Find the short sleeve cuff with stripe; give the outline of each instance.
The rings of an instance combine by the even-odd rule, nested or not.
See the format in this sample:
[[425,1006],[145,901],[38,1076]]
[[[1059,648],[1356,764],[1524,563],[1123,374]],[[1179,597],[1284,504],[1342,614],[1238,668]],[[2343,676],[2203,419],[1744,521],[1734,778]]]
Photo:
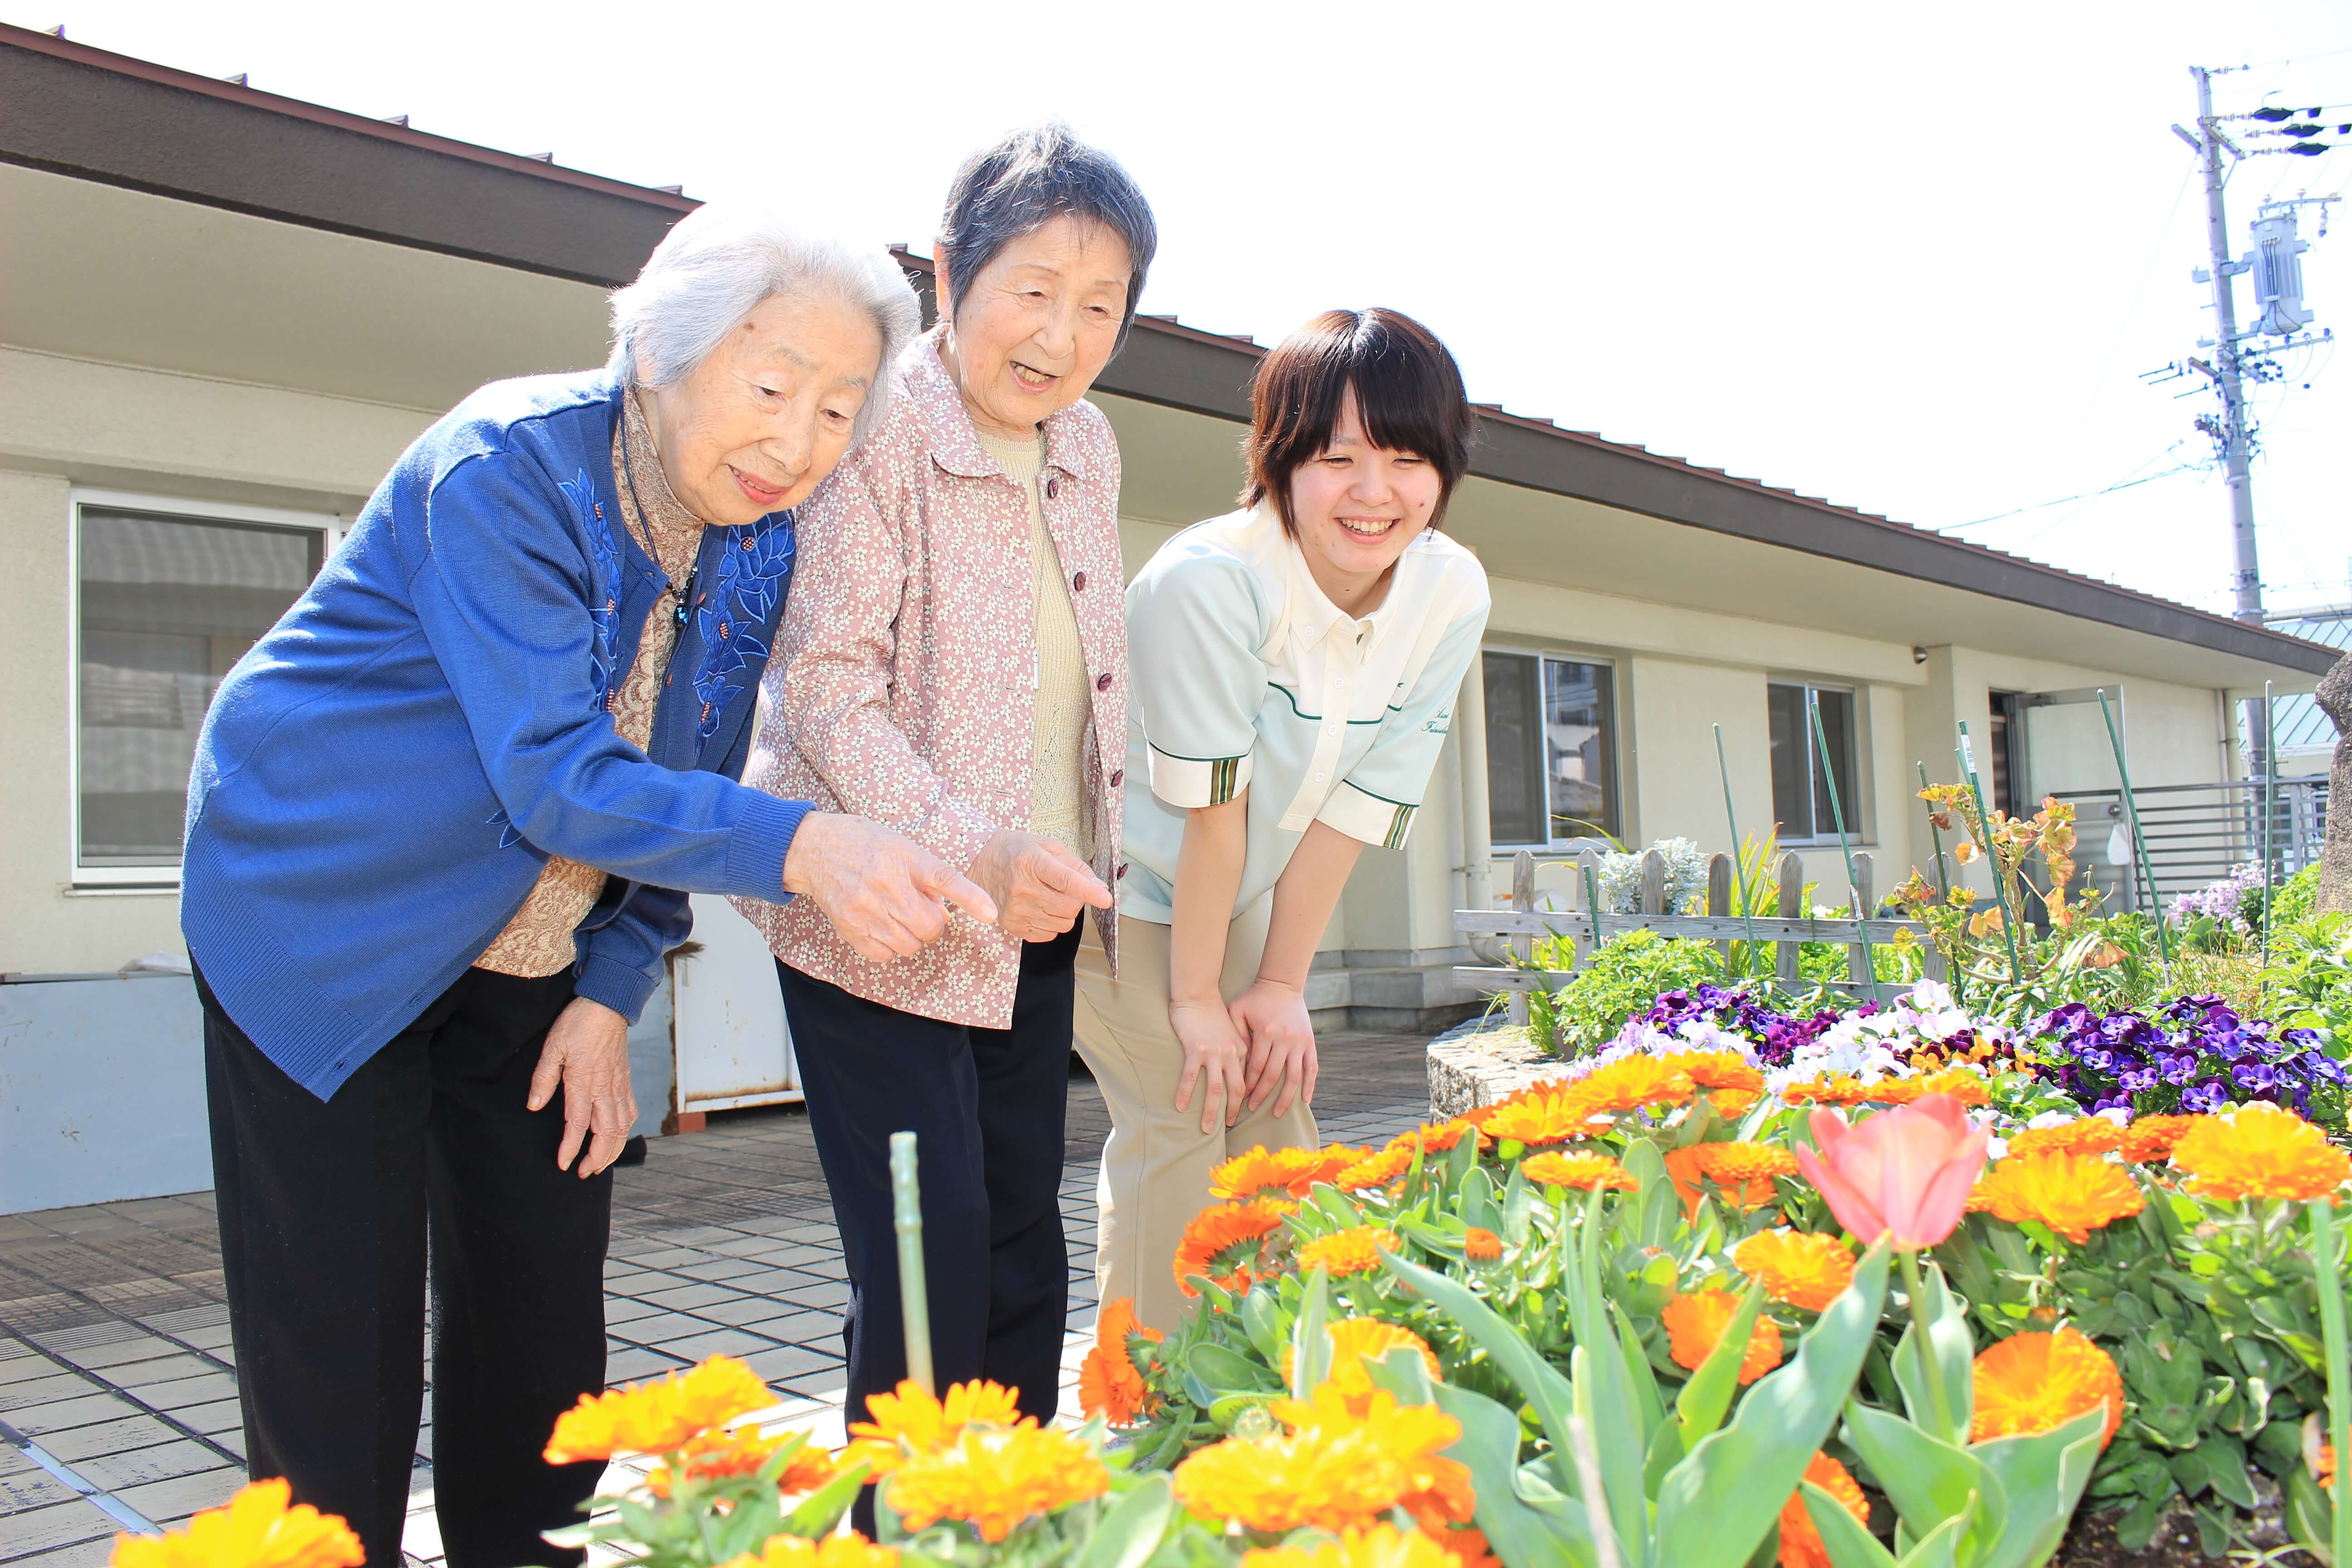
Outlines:
[[1404,847],[1417,806],[1386,800],[1343,780],[1317,815],[1316,819],[1364,844],[1393,849]]
[[1252,775],[1255,748],[1237,757],[1202,758],[1178,756],[1148,745],[1150,784],[1153,795],[1172,807],[1182,809],[1202,808],[1227,804],[1247,787]]

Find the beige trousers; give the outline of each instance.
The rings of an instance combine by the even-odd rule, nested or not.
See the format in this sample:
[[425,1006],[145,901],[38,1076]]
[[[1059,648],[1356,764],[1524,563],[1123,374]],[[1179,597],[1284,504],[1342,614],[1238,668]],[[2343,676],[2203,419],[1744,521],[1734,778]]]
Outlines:
[[[1123,915],[1119,921],[1120,974],[1115,981],[1091,922],[1076,959],[1076,1044],[1106,1100],[1113,1121],[1098,1179],[1097,1283],[1101,1300],[1132,1297],[1141,1323],[1172,1333],[1192,1307],[1171,1271],[1175,1250],[1191,1219],[1212,1204],[1211,1173],[1216,1165],[1257,1145],[1316,1147],[1320,1142],[1313,1116],[1302,1099],[1278,1120],[1271,1111],[1278,1092],[1228,1130],[1202,1133],[1202,1096],[1196,1083],[1189,1112],[1174,1109],[1184,1054],[1168,1020],[1171,927]],[[1237,916],[1231,926],[1220,984],[1229,1002],[1254,980],[1268,931],[1271,896]]]

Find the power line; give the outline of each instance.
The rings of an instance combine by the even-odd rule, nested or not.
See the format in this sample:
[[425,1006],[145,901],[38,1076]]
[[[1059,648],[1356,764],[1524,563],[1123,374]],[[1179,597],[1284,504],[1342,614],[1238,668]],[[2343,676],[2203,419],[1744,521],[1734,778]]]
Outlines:
[[2075,501],[2084,501],[2187,472],[2203,471],[2207,465],[2183,464],[2156,474],[2126,479],[2099,489],[2032,504],[1991,516],[1941,527],[1932,531],[1955,532]]

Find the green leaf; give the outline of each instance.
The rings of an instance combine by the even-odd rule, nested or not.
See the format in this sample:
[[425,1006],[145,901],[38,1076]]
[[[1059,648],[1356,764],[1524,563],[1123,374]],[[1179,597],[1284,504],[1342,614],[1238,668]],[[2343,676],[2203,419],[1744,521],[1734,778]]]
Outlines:
[[1603,1193],[1597,1189],[1590,1194],[1576,1240],[1576,1272],[1567,1290],[1576,1349],[1575,1404],[1586,1421],[1601,1480],[1602,1499],[1584,1498],[1589,1513],[1601,1507],[1614,1530],[1628,1568],[1645,1568],[1651,1557],[1647,1497],[1643,1488],[1641,1447],[1623,1438],[1640,1431],[1641,1417],[1628,1377],[1624,1349],[1609,1317],[1600,1283],[1599,1254],[1603,1244]]
[[1245,1334],[1252,1345],[1269,1366],[1279,1367],[1283,1360],[1283,1339],[1278,1308],[1273,1290],[1254,1287],[1244,1298],[1241,1316]]
[[1375,1386],[1385,1389],[1396,1395],[1400,1405],[1427,1405],[1433,1403],[1434,1384],[1421,1353],[1410,1347],[1398,1347],[1378,1360],[1366,1359],[1366,1368]]
[[1999,1480],[2009,1513],[1999,1542],[1980,1557],[1979,1568],[2039,1568],[2056,1552],[2098,1460],[2106,1412],[2103,1405],[2061,1426],[2035,1435],[1999,1438],[1972,1446],[1968,1451]]
[[1500,1231],[1505,1240],[1514,1247],[1525,1247],[1532,1235],[1531,1215],[1535,1194],[1529,1186],[1520,1165],[1514,1163],[1502,1197],[1503,1217]]
[[1444,1310],[1533,1406],[1552,1448],[1550,1458],[1560,1490],[1572,1497],[1577,1489],[1566,1419],[1574,1410],[1573,1389],[1556,1369],[1541,1357],[1518,1330],[1461,1283],[1382,1251],[1381,1261],[1391,1276],[1412,1286],[1441,1310]]
[[2289,1476],[2284,1490],[2284,1516],[2290,1535],[2325,1564],[2332,1562],[2333,1508],[2330,1500],[2308,1470],[2299,1467]]
[[1975,1555],[1988,1554],[1996,1547],[2005,1529],[2009,1505],[2000,1481],[1969,1451],[1943,1441],[1904,1418],[1854,1401],[1847,1405],[1845,1438],[1864,1461],[1909,1531],[1923,1541],[1939,1527],[1957,1518],[1974,1542]]
[[1301,1402],[1310,1401],[1312,1391],[1328,1377],[1332,1345],[1326,1330],[1329,1296],[1328,1272],[1318,1266],[1308,1279],[1302,1304],[1295,1324],[1290,1384],[1291,1395]]
[[1964,1540],[1971,1510],[1951,1518],[1912,1545],[1900,1561],[1903,1568],[1958,1568],[1963,1562]]
[[1714,1350],[1681,1388],[1675,1405],[1685,1453],[1717,1429],[1729,1408],[1737,1389],[1737,1377],[1764,1300],[1762,1285],[1751,1283]]
[[1798,1489],[1810,1519],[1820,1535],[1832,1568],[1895,1568],[1896,1558],[1832,1494],[1810,1481],[1801,1481]]
[[[1930,1261],[1922,1268],[1922,1301],[1914,1304],[1911,1321],[1898,1341],[1892,1360],[1893,1370],[1913,1422],[1949,1444],[1967,1443],[1972,1415],[1974,1341],[1966,1319],[1966,1307],[1948,1289],[1939,1268]],[[1927,1344],[1932,1344],[1952,1423],[1948,1430],[1937,1430],[1933,1422],[1920,1331],[1923,1321],[1927,1327]]]
[[862,1460],[841,1472],[824,1486],[803,1500],[785,1521],[784,1528],[792,1533],[815,1539],[829,1533],[855,1501],[858,1491],[866,1480],[871,1465]]
[[1194,1346],[1186,1356],[1186,1368],[1214,1392],[1276,1392],[1283,1388],[1283,1379],[1274,1369],[1214,1343],[1203,1343]]
[[1166,1474],[1153,1474],[1126,1491],[1105,1512],[1084,1548],[1074,1560],[1073,1568],[1139,1568],[1160,1546],[1174,1504],[1172,1482]]
[[1675,1568],[1735,1568],[1770,1529],[1814,1454],[1825,1441],[1854,1384],[1883,1307],[1890,1255],[1882,1244],[1862,1257],[1847,1291],[1827,1308],[1789,1363],[1751,1386],[1729,1423],[1703,1440],[1663,1480],[1657,1496],[1658,1562]]
[[1664,1479],[1687,1453],[1682,1438],[1682,1428],[1678,1423],[1662,1421],[1652,1433],[1644,1462],[1643,1481],[1645,1494],[1654,1498]]
[[1612,1300],[1609,1309],[1627,1366],[1628,1384],[1640,1422],[1639,1434],[1643,1446],[1664,1419],[1664,1406],[1655,1376],[1639,1336],[1621,1305]]
[[1450,1384],[1438,1384],[1433,1391],[1439,1407],[1460,1423],[1463,1434],[1444,1453],[1470,1469],[1476,1498],[1475,1522],[1507,1568],[1554,1568],[1564,1563],[1588,1568],[1597,1561],[1580,1506],[1562,1499],[1552,1508],[1539,1508],[1524,1499],[1517,1483],[1520,1426],[1517,1416],[1503,1405],[1476,1393]]
[[[1502,1213],[1497,1204],[1493,1177],[1484,1167],[1473,1167],[1463,1178],[1460,1190],[1461,1215],[1465,1225],[1484,1228],[1500,1235],[1503,1229]],[[1465,1138],[1456,1150],[1467,1146],[1472,1140]]]

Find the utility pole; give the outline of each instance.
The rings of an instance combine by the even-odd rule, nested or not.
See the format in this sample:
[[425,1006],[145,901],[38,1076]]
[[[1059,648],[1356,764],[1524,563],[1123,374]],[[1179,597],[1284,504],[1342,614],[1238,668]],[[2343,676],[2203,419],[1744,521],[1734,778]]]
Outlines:
[[[2242,156],[2221,132],[2213,110],[2210,70],[2192,66],[2198,98],[2197,136],[2182,135],[2200,153],[2206,197],[2210,271],[2217,323],[2212,374],[2222,401],[2222,415],[2214,436],[2222,461],[2231,515],[2231,534],[2235,561],[2234,618],[2261,624],[2263,599],[2250,474],[2252,434],[2245,404],[2233,286],[2234,276],[2249,267],[2232,260],[2224,207],[2223,150]],[[2246,730],[2251,774],[2260,778],[2269,772],[2266,704],[2259,698],[2247,701]]]

